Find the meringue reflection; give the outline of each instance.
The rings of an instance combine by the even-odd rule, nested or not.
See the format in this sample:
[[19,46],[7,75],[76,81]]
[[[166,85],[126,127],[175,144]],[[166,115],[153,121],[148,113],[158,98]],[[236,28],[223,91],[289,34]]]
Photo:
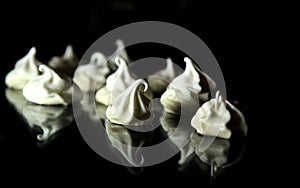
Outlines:
[[123,162],[125,166],[129,166],[132,167],[130,171],[135,173],[143,171],[142,170],[135,167],[139,167],[143,166],[144,160],[143,154],[141,152],[141,148],[150,144],[152,137],[152,132],[139,132],[133,131],[129,129],[124,126],[112,123],[108,120],[106,120],[105,123],[106,130],[107,136],[111,144],[113,150],[116,149],[121,156],[122,157],[120,157]]
[[[176,135],[172,135],[178,125],[179,121],[183,118],[172,114],[165,113],[161,118],[161,124],[163,129],[174,145],[180,149],[180,158],[178,162],[180,166],[178,170],[180,171],[187,170],[184,168],[188,168],[188,164],[193,161],[197,163],[202,171],[210,175],[212,180],[215,180],[217,176],[222,174],[225,172],[225,168],[229,167],[239,162],[243,155],[245,147],[244,137],[234,137],[230,139],[215,138],[211,145],[207,149],[203,151],[203,148],[200,148],[200,144],[204,136],[200,135],[195,132],[192,133],[189,140],[187,144],[183,145],[187,141],[181,138],[185,138],[180,134]],[[188,120],[184,122],[189,122]]]
[[37,138],[39,142],[38,145],[42,147],[47,145],[51,142],[58,137],[63,129],[71,124],[74,118],[73,116],[72,109],[70,106],[46,106],[38,105],[31,103],[27,103],[23,108],[23,115],[27,122],[27,123],[31,129],[35,130],[37,129],[41,129],[41,133],[37,135]]
[[[81,107],[82,105],[82,110],[86,112],[90,120],[94,121],[98,121],[99,119],[99,115],[97,113],[97,109],[96,111],[94,107],[95,105],[95,94],[91,92],[85,92],[84,94],[83,92],[83,97],[81,101],[80,100]],[[102,119],[104,119],[103,117]]]
[[[178,149],[179,147],[180,153],[180,160],[177,162],[181,165],[184,165],[190,161],[194,153],[194,147],[192,147],[189,138],[190,137],[189,132],[183,129],[179,129],[178,124],[179,126],[179,121],[188,122],[188,117],[175,115],[176,114],[171,114],[166,112],[165,111],[160,119],[161,125],[167,136]],[[179,130],[175,132],[175,131],[178,127]]]
[[15,90],[7,88],[6,87],[5,94],[6,98],[10,104],[14,107],[17,112],[22,115],[23,113],[23,108],[26,104],[28,102],[24,97],[22,93],[22,90]]

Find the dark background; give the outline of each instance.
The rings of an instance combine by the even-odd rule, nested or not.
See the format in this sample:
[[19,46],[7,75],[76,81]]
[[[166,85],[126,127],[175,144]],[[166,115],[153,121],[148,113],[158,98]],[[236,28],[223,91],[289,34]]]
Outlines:
[[[261,125],[259,118],[264,107],[258,107],[256,102],[261,95],[258,91],[260,79],[257,69],[264,65],[256,59],[259,52],[258,37],[260,28],[257,24],[257,15],[260,10],[243,8],[218,8],[206,5],[197,0],[185,1],[181,0],[173,1],[120,1],[112,0],[93,3],[81,3],[73,2],[69,5],[65,4],[41,2],[30,5],[26,5],[10,3],[1,7],[1,45],[2,49],[1,58],[1,113],[5,119],[0,127],[0,161],[0,181],[9,178],[19,179],[23,177],[29,182],[39,180],[51,181],[55,183],[61,181],[72,184],[76,182],[94,182],[100,185],[103,181],[115,184],[120,183],[117,179],[129,178],[123,182],[135,186],[135,180],[143,180],[155,185],[159,183],[152,178],[163,180],[166,184],[189,183],[194,183],[198,186],[209,186],[209,178],[201,173],[194,163],[191,172],[183,173],[177,173],[176,159],[157,165],[145,168],[142,174],[133,176],[125,167],[113,164],[101,158],[88,147],[81,137],[75,125],[68,128],[64,131],[64,135],[53,144],[45,148],[38,148],[33,136],[21,119],[13,109],[9,107],[4,95],[5,86],[4,81],[5,75],[13,68],[16,61],[25,55],[32,46],[37,47],[37,59],[45,62],[55,55],[61,55],[64,51],[67,44],[72,44],[76,54],[80,57],[93,42],[107,32],[115,28],[132,22],[153,20],[174,23],[187,29],[199,36],[207,45],[216,57],[225,77],[228,98],[238,100],[243,107],[249,128],[249,132],[246,142],[246,151],[242,160],[217,182],[218,185],[232,185],[243,186],[247,184],[255,185],[267,182],[265,175],[269,168],[270,164],[264,162],[273,156],[270,152],[274,146],[269,146],[272,142],[265,139],[264,135],[268,130],[269,125]],[[176,54],[171,54],[150,46],[144,48],[133,48],[128,50],[128,55],[134,59],[149,56],[174,57],[179,59]],[[116,178],[115,182],[108,179]]]

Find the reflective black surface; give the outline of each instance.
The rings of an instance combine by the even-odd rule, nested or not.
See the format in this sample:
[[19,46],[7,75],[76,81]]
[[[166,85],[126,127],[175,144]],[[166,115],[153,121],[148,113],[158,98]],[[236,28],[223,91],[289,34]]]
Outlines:
[[[26,170],[28,168],[39,169],[52,170],[59,173],[64,165],[68,165],[63,169],[70,173],[81,173],[88,165],[92,174],[92,168],[99,167],[100,174],[108,175],[133,177],[150,177],[161,174],[163,179],[164,172],[171,176],[175,176],[179,178],[196,178],[208,185],[213,185],[220,181],[227,181],[227,174],[236,173],[244,168],[240,166],[246,149],[246,139],[243,137],[234,137],[229,140],[221,139],[217,138],[206,151],[201,152],[199,146],[202,136],[192,132],[190,136],[186,137],[184,129],[176,134],[173,134],[178,125],[179,121],[178,117],[161,111],[156,114],[161,114],[160,119],[161,125],[156,128],[152,131],[144,132],[137,132],[120,125],[111,123],[106,119],[101,118],[103,114],[99,116],[102,120],[103,124],[99,122],[99,126],[105,126],[107,142],[113,154],[130,167],[117,165],[104,159],[96,154],[86,145],[77,129],[71,106],[45,106],[33,104],[25,99],[22,95],[21,91],[6,89],[5,93],[7,110],[10,118],[15,114],[14,124],[6,126],[2,126],[3,132],[1,136],[2,152],[1,160],[10,162],[8,169]],[[175,156],[163,163],[151,167],[142,167],[144,158],[140,150],[141,147],[150,146],[159,143],[166,139],[170,139],[169,148],[179,148],[179,152]],[[90,114],[87,108],[82,110],[83,115],[89,117],[91,121],[99,121],[94,117],[98,114]],[[101,114],[101,109],[106,107],[97,105],[98,113]],[[181,117],[181,121],[184,120],[187,125],[189,123],[188,118]],[[74,168],[78,168],[78,172],[70,170]]]
[[[72,9],[69,5],[53,4],[44,4],[39,7],[7,5],[2,12],[4,39],[1,46],[5,48],[1,62],[1,90],[0,94],[1,108],[0,141],[0,181],[11,179],[10,184],[20,180],[24,185],[40,186],[47,183],[58,185],[62,182],[72,185],[79,183],[90,184],[94,183],[99,186],[120,184],[141,187],[145,185],[156,186],[163,184],[167,186],[185,186],[210,187],[211,185],[244,187],[246,185],[256,185],[266,182],[266,174],[270,172],[273,166],[269,160],[273,155],[274,143],[265,137],[271,125],[261,124],[257,116],[263,110],[254,103],[261,95],[255,87],[260,82],[259,78],[253,76],[253,48],[249,49],[248,44],[252,42],[251,31],[258,29],[250,27],[252,22],[246,15],[254,11],[247,11],[236,9],[229,10],[207,7],[196,1],[156,2],[143,4],[130,1],[118,8],[118,1],[104,1],[92,4],[73,3]],[[42,61],[48,61],[52,56],[62,54],[67,44],[71,43],[79,57],[98,37],[114,28],[131,22],[144,20],[159,20],[174,23],[186,28],[198,35],[208,46],[217,58],[223,72],[229,97],[240,102],[250,131],[245,139],[228,141],[222,140],[218,144],[221,150],[218,154],[224,160],[218,165],[204,158],[213,154],[197,154],[195,146],[188,148],[161,164],[142,168],[126,167],[114,164],[102,158],[90,149],[81,136],[75,122],[69,115],[68,109],[58,109],[53,111],[48,107],[45,112],[31,104],[26,111],[22,100],[14,103],[12,98],[8,97],[3,77],[13,68],[15,62],[26,54],[30,47],[37,46],[38,58]],[[156,47],[138,46],[128,50],[129,56],[134,59],[150,56],[172,57],[175,62],[182,62],[182,55],[171,50],[165,51]],[[164,139],[169,135],[162,125],[151,133],[150,142],[156,142]],[[30,122],[45,125],[43,129],[48,131],[47,137],[38,135],[45,135],[41,126],[30,126]],[[36,113],[43,117],[31,121],[27,120]],[[65,118],[66,124],[57,126],[59,118]],[[115,147],[115,152],[123,154]],[[171,147],[176,147],[175,141]],[[139,162],[138,158],[132,162]]]

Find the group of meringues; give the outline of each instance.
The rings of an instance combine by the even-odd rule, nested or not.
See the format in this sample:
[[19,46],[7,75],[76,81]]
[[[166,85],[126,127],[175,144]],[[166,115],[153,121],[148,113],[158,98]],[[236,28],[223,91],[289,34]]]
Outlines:
[[82,99],[82,92],[95,92],[95,101],[107,106],[106,113],[107,119],[112,123],[123,125],[143,126],[143,122],[147,120],[151,115],[149,108],[149,104],[154,96],[159,96],[165,112],[179,116],[184,113],[193,114],[191,121],[191,126],[195,128],[198,133],[203,135],[216,136],[221,138],[228,139],[232,136],[232,132],[236,130],[243,130],[246,135],[244,116],[234,105],[228,102],[217,90],[215,98],[211,98],[211,89],[216,89],[216,85],[214,81],[197,67],[190,58],[186,57],[182,60],[186,63],[185,70],[179,75],[175,74],[174,65],[170,58],[166,59],[167,65],[165,69],[161,70],[146,78],[142,79],[137,79],[134,74],[129,69],[131,61],[128,56],[122,40],[116,40],[117,50],[112,56],[106,56],[102,53],[96,52],[92,54],[89,63],[79,64],[79,60],[73,51],[72,46],[67,46],[66,50],[62,57],[55,56],[46,64],[37,60],[35,47],[31,48],[28,54],[16,62],[14,69],[7,74],[5,80],[7,87],[17,90],[22,90],[23,96],[30,102],[40,105],[69,105]]

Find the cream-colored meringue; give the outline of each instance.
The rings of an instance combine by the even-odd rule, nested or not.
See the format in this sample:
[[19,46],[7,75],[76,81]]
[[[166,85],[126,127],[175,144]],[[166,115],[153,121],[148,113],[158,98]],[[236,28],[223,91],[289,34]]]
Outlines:
[[216,98],[209,101],[205,103],[199,108],[194,116],[191,121],[191,125],[195,128],[197,132],[203,135],[213,136],[217,136],[217,137],[229,139],[231,136],[231,130],[227,128],[226,124],[230,121],[231,116],[229,111],[227,110],[226,106],[226,102],[217,90],[216,97]]
[[73,116],[72,109],[71,107],[61,106],[43,106],[30,103],[26,103],[28,104],[23,107],[23,113],[22,113],[28,124],[31,129],[35,129],[35,125],[42,129],[42,133],[37,135],[37,139],[44,145],[48,144],[59,131],[70,125],[74,118]]
[[142,147],[144,144],[149,138],[150,134],[148,133],[143,133],[135,134],[131,131],[126,128],[126,127],[111,123],[110,121],[106,120],[105,124],[107,136],[111,143],[112,147],[118,150],[126,160],[129,164],[135,167],[138,167],[142,165],[144,161],[144,159],[141,153],[139,152]]
[[113,123],[127,125],[137,126],[143,124],[145,120],[150,119],[151,115],[149,108],[150,101],[145,95],[145,93],[148,89],[148,85],[146,81],[140,79],[137,80],[129,87],[114,99],[113,103],[107,108],[106,115],[109,120]]
[[148,83],[150,88],[155,94],[160,95],[164,92],[171,81],[175,78],[176,74],[174,66],[172,60],[169,58],[167,58],[167,64],[166,68],[155,73],[147,78]]
[[104,86],[108,75],[110,72],[110,70],[108,66],[106,57],[101,53],[99,52],[95,52],[91,57],[90,61],[88,64],[80,65],[75,72],[73,80],[80,88],[83,92],[95,91]]
[[117,39],[115,43],[117,47],[116,51],[111,55],[106,59],[108,59],[108,63],[110,68],[115,71],[118,68],[115,63],[116,62],[116,58],[119,57],[123,58],[127,64],[130,64],[131,61],[129,57],[125,48],[124,42],[120,39]]
[[45,65],[40,65],[38,70],[42,72],[42,75],[36,77],[26,84],[23,90],[23,95],[27,100],[37,104],[46,105],[67,105],[82,99],[82,94],[79,88],[75,83],[73,85],[72,79],[66,76],[64,77],[60,76],[52,70],[52,69]]
[[95,97],[97,102],[101,103],[107,106],[112,104],[113,98],[115,98],[125,90],[132,84],[137,80],[133,77],[128,69],[127,65],[124,59],[120,57],[116,57],[116,63],[118,67],[117,71],[108,77],[105,86],[99,90],[97,92]]
[[205,74],[198,69],[189,58],[185,57],[184,60],[186,64],[185,71],[180,75],[173,79],[173,80],[169,85],[166,90],[161,97],[161,102],[164,106],[164,110],[169,113],[180,114],[182,107],[184,111],[192,111],[196,108],[197,109],[201,104],[209,99],[209,86],[215,87],[215,82]]
[[32,79],[39,75],[38,66],[42,63],[37,60],[35,56],[36,54],[36,48],[32,47],[26,56],[16,62],[14,69],[7,74],[5,78],[5,82],[8,87],[13,89],[22,90],[27,83]]
[[65,74],[71,77],[73,77],[74,72],[77,67],[79,63],[79,60],[75,54],[71,45],[68,45],[62,57],[56,56],[52,57],[49,62],[48,65],[56,72],[60,74]]

